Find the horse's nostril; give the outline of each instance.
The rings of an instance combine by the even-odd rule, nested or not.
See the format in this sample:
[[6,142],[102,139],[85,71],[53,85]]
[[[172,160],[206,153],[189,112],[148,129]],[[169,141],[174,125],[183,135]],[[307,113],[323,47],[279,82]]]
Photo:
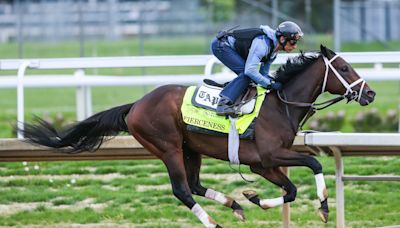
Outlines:
[[370,90],[369,90],[365,93],[367,93],[368,97],[373,98],[375,97],[376,93],[374,91]]

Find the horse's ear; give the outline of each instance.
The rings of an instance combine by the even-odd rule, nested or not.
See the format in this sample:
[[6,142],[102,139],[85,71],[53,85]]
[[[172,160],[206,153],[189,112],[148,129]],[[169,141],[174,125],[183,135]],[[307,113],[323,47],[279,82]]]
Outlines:
[[320,48],[321,52],[323,55],[324,56],[328,58],[329,59],[336,55],[336,53],[331,50],[323,45],[321,43]]
[[328,54],[327,49],[325,46],[321,44],[320,46],[320,50],[323,56],[328,57],[329,58]]

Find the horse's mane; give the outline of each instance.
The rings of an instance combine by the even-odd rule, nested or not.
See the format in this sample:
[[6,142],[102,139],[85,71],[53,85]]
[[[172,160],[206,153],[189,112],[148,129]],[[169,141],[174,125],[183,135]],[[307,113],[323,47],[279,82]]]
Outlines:
[[296,75],[300,73],[310,66],[313,63],[317,60],[320,55],[320,53],[305,53],[301,52],[299,55],[288,59],[286,63],[284,65],[280,66],[276,72],[275,80],[284,84],[286,83]]

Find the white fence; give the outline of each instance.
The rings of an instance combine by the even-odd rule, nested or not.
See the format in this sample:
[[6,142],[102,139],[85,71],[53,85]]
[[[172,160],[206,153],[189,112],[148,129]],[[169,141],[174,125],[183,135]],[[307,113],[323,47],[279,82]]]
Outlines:
[[[209,55],[200,55],[196,56],[170,56],[148,57],[127,57],[44,59],[0,60],[0,70],[18,70],[17,76],[0,76],[0,88],[17,88],[18,104],[18,121],[23,122],[24,106],[24,87],[77,87],[78,118],[82,119],[91,114],[91,103],[90,86],[119,86],[152,84],[156,85],[173,83],[190,84],[199,83],[204,77],[214,77],[221,80],[232,78],[233,74],[212,74],[213,66],[219,61]],[[344,175],[344,171],[342,156],[391,155],[400,155],[399,134],[310,134],[302,136],[297,136],[294,144],[295,150],[300,152],[315,151],[322,151],[335,157],[336,163],[336,193],[337,227],[345,227],[344,212],[344,181],[353,180],[400,180],[400,177],[392,176],[369,176],[365,177]],[[343,58],[352,64],[365,63],[373,64],[372,68],[355,69],[361,76],[368,80],[400,80],[400,52],[380,52],[374,53],[366,52],[364,53],[339,53]],[[124,68],[147,67],[164,67],[166,66],[204,66],[204,73],[197,75],[187,75],[179,77],[164,75],[149,75],[137,77],[93,76],[86,76],[81,69],[90,68]],[[77,69],[73,76],[59,75],[24,77],[27,69]],[[283,64],[290,55],[281,53],[274,64]],[[393,63],[396,67],[385,68],[383,64]],[[286,219],[283,227],[288,227],[290,220]],[[286,208],[286,218],[288,218],[288,209]]]
[[[186,56],[155,56],[133,57],[112,57],[90,58],[69,58],[47,59],[22,59],[0,60],[0,70],[17,70],[17,76],[0,76],[0,88],[17,88],[18,111],[18,122],[22,124],[24,121],[24,87],[77,87],[77,116],[78,120],[84,119],[92,114],[91,93],[90,88],[93,86],[118,86],[141,85],[158,85],[175,83],[184,84],[198,84],[203,78],[219,75],[213,79],[222,80],[228,80],[234,76],[231,74],[212,74],[212,70],[214,65],[219,62],[216,58],[210,55],[190,55]],[[352,64],[364,63],[373,64],[373,68],[363,68],[357,69],[358,73],[367,80],[400,80],[400,52],[364,52],[362,53],[338,53],[347,61]],[[120,68],[165,67],[180,67],[182,66],[204,66],[204,74],[192,75],[180,75],[179,77],[168,75],[148,75],[137,77],[95,76],[86,76],[81,69],[92,68]],[[77,69],[73,76],[63,75],[53,75],[29,77],[24,77],[27,69],[40,69],[44,70],[61,69]],[[283,64],[290,57],[296,54],[280,54],[273,64]],[[396,64],[396,68],[384,68],[383,65],[389,63]]]

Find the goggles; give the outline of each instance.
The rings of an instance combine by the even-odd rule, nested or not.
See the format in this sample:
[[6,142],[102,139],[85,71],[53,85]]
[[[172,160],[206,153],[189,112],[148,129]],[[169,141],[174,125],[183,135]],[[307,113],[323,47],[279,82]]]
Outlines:
[[298,40],[294,39],[288,41],[290,45],[294,46],[295,45],[297,44]]
[[288,38],[288,42],[293,46],[296,45],[299,40],[300,40],[301,36],[302,35],[296,34],[293,38],[289,39]]

